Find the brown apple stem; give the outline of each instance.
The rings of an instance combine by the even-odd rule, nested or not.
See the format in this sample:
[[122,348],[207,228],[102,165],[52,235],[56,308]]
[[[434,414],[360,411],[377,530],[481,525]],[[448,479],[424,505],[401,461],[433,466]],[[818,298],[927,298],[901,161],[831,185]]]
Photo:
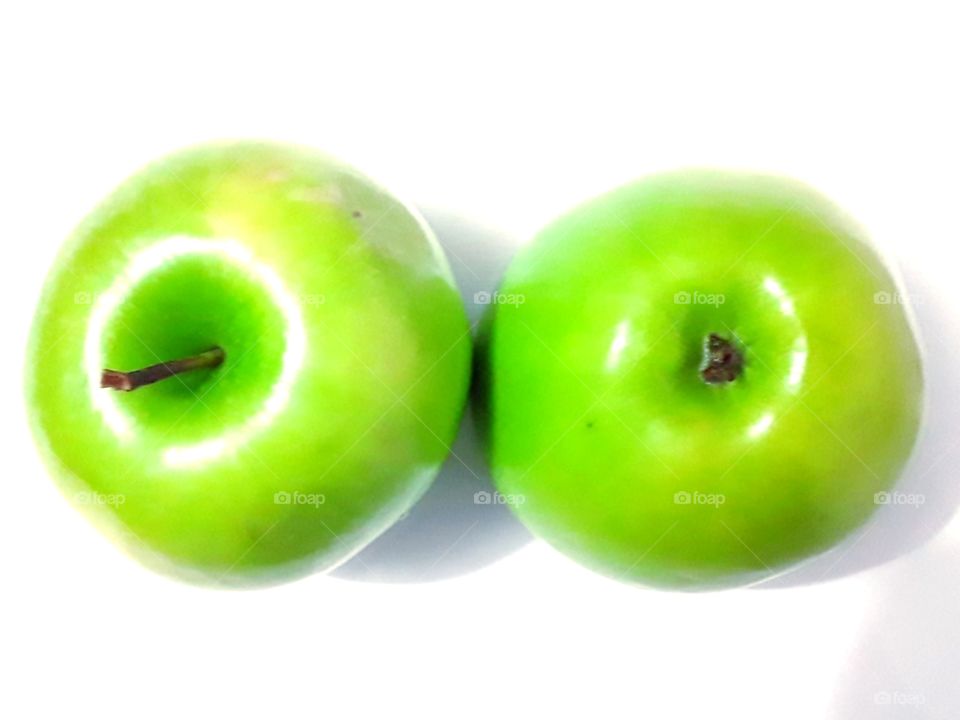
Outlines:
[[701,378],[709,384],[729,383],[737,379],[742,372],[744,362],[742,353],[732,342],[716,334],[711,334],[705,342],[704,355],[704,362],[701,368]]
[[206,368],[214,368],[222,364],[225,358],[225,353],[221,348],[216,347],[191,357],[160,363],[130,372],[124,372],[107,369],[103,370],[101,378],[101,387],[122,391],[130,391],[188,371]]

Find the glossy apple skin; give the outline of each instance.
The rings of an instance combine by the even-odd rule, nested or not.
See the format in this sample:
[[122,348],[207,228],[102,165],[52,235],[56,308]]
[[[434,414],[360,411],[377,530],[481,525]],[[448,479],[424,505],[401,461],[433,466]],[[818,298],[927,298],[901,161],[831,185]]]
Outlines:
[[[711,171],[687,171],[652,177],[598,198],[554,222],[518,254],[505,275],[498,297],[513,304],[493,304],[482,329],[477,388],[495,483],[530,529],[586,566],[619,579],[670,588],[706,589],[754,582],[833,545],[864,522],[876,508],[875,495],[893,487],[915,442],[922,415],[922,375],[918,346],[892,276],[859,229],[824,198],[799,183],[780,178]],[[705,340],[712,333],[734,340],[743,351],[744,371],[733,383],[707,384],[700,375]]]
[[[275,144],[244,142],[196,147],[159,161],[126,182],[79,227],[51,270],[37,311],[27,357],[27,399],[36,439],[67,495],[144,562],[192,581],[233,584],[273,582],[339,564],[392,524],[428,488],[454,438],[468,386],[471,343],[466,315],[443,253],[419,216],[361,174],[311,150]],[[126,394],[98,388],[99,368],[129,370],[201,352],[214,345],[226,350],[225,364],[215,370],[197,370]]]

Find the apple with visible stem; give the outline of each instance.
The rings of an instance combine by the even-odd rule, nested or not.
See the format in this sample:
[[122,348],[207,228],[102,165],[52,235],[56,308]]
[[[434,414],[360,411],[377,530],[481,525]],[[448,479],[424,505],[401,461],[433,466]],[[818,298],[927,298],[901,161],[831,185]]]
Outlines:
[[505,275],[498,297],[523,300],[494,304],[483,324],[478,368],[480,411],[495,481],[503,495],[523,498],[512,507],[534,532],[587,566],[617,578],[671,588],[701,589],[757,582],[835,544],[865,522],[897,480],[914,444],[922,414],[921,360],[911,323],[892,275],[859,228],[817,192],[784,178],[717,171],[686,171],[653,176],[591,201],[550,225],[516,256]]
[[455,436],[469,380],[471,339],[464,309],[443,253],[420,216],[359,173],[312,150],[272,143],[237,142],[196,147],[155,163],[125,183],[80,226],[51,271],[36,314],[27,356],[27,397],[33,428],[43,455],[68,494],[118,540],[147,563],[192,581],[241,585],[274,582],[336,565],[351,556],[400,517],[430,485]]

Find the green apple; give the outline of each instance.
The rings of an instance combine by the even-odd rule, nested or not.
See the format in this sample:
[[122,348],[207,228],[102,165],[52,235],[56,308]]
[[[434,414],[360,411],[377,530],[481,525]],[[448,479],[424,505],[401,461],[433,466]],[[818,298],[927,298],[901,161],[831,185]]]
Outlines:
[[469,376],[471,341],[465,312],[443,253],[419,215],[357,172],[310,150],[268,143],[241,142],[194,148],[158,162],[126,182],[79,227],[50,274],[37,311],[27,358],[27,398],[35,435],[46,460],[68,494],[118,540],[146,562],[191,580],[236,584],[272,582],[341,563],[393,523],[423,494],[446,456],[461,417]]
[[893,277],[855,224],[815,191],[787,179],[714,171],[690,171],[660,175],[622,188],[580,207],[543,230],[511,263],[484,324],[478,376],[483,420],[495,482],[526,525],[553,545],[589,567],[618,578],[666,587],[698,589],[754,582],[833,545],[863,523],[898,478],[914,443],[922,413],[922,377],[918,346]]

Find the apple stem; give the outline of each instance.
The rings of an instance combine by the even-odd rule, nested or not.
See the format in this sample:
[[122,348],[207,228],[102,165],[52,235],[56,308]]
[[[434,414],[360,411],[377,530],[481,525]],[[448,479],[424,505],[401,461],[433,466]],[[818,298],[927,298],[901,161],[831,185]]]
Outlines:
[[704,357],[704,363],[701,369],[701,376],[706,383],[711,384],[729,383],[737,379],[741,374],[743,367],[743,356],[740,350],[730,341],[716,334],[710,334],[705,342]]
[[206,368],[214,368],[222,364],[225,358],[225,352],[218,346],[194,356],[160,363],[130,372],[122,372],[108,369],[104,369],[101,376],[101,387],[122,391],[130,391],[188,371]]

